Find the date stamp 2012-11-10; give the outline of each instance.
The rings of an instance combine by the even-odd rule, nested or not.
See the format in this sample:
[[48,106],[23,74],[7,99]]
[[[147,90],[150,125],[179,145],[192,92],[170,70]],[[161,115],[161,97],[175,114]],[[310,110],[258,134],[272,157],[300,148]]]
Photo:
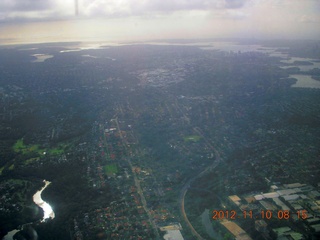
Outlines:
[[308,215],[306,210],[301,210],[294,212],[287,210],[279,210],[275,211],[267,210],[262,210],[259,212],[254,211],[250,210],[243,210],[242,212],[238,212],[234,210],[213,210],[212,213],[212,219],[217,220],[227,219],[231,220],[240,219],[240,218],[245,219],[264,219],[269,220],[273,218],[288,220],[289,219],[296,215],[298,219],[302,219],[303,220],[308,218]]

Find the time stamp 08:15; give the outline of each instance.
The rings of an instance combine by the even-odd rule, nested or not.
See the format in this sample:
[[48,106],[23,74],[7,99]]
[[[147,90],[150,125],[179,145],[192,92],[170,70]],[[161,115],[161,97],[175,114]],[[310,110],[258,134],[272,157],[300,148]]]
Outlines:
[[303,220],[308,218],[307,212],[306,210],[302,210],[294,212],[290,212],[289,210],[279,210],[275,211],[267,210],[263,210],[257,213],[253,213],[253,211],[251,210],[245,210],[240,213],[234,210],[213,210],[212,213],[212,219],[217,220],[227,219],[231,219],[232,220],[241,218],[244,219],[266,219],[268,220],[274,217],[274,218],[287,220],[295,215],[296,215],[298,219],[302,219]]

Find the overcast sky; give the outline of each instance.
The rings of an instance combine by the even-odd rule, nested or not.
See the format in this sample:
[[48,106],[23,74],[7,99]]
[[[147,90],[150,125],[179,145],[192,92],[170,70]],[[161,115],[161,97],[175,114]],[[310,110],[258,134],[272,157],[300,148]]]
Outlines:
[[256,38],[297,38],[320,39],[320,0],[78,0],[78,15],[76,15],[76,0],[0,0],[0,42],[28,42],[101,40],[99,41],[120,41],[185,38],[223,38],[227,37]]

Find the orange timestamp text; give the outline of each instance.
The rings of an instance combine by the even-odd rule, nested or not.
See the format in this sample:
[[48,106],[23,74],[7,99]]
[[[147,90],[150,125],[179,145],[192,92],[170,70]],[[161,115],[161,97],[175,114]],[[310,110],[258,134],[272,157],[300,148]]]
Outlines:
[[212,213],[212,219],[217,220],[225,219],[229,219],[233,220],[241,218],[244,219],[266,219],[268,220],[274,217],[274,218],[287,220],[293,216],[294,215],[296,215],[298,219],[302,219],[303,220],[308,218],[308,215],[306,210],[302,210],[295,212],[291,212],[288,210],[279,210],[275,211],[267,210],[261,210],[260,212],[256,211],[254,212],[251,210],[243,210],[240,215],[236,210],[213,210]]

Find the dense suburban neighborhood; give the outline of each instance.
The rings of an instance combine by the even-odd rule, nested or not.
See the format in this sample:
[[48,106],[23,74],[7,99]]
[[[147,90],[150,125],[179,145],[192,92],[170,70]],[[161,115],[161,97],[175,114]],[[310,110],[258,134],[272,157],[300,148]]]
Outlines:
[[[137,44],[118,46],[102,46],[96,49],[79,48],[77,43],[33,44],[29,46],[1,47],[0,126],[0,227],[1,237],[14,232],[14,239],[30,239],[30,232],[35,231],[43,239],[266,239],[316,239],[320,233],[320,179],[319,158],[320,130],[319,87],[296,86],[301,83],[319,85],[319,42],[290,44],[282,41],[257,43],[254,51],[241,51],[250,43],[241,42],[232,43],[236,50],[206,49],[198,46]],[[56,217],[41,221],[44,209],[33,202],[33,195],[44,186],[43,179],[51,182],[41,194],[42,199],[52,207]]]

